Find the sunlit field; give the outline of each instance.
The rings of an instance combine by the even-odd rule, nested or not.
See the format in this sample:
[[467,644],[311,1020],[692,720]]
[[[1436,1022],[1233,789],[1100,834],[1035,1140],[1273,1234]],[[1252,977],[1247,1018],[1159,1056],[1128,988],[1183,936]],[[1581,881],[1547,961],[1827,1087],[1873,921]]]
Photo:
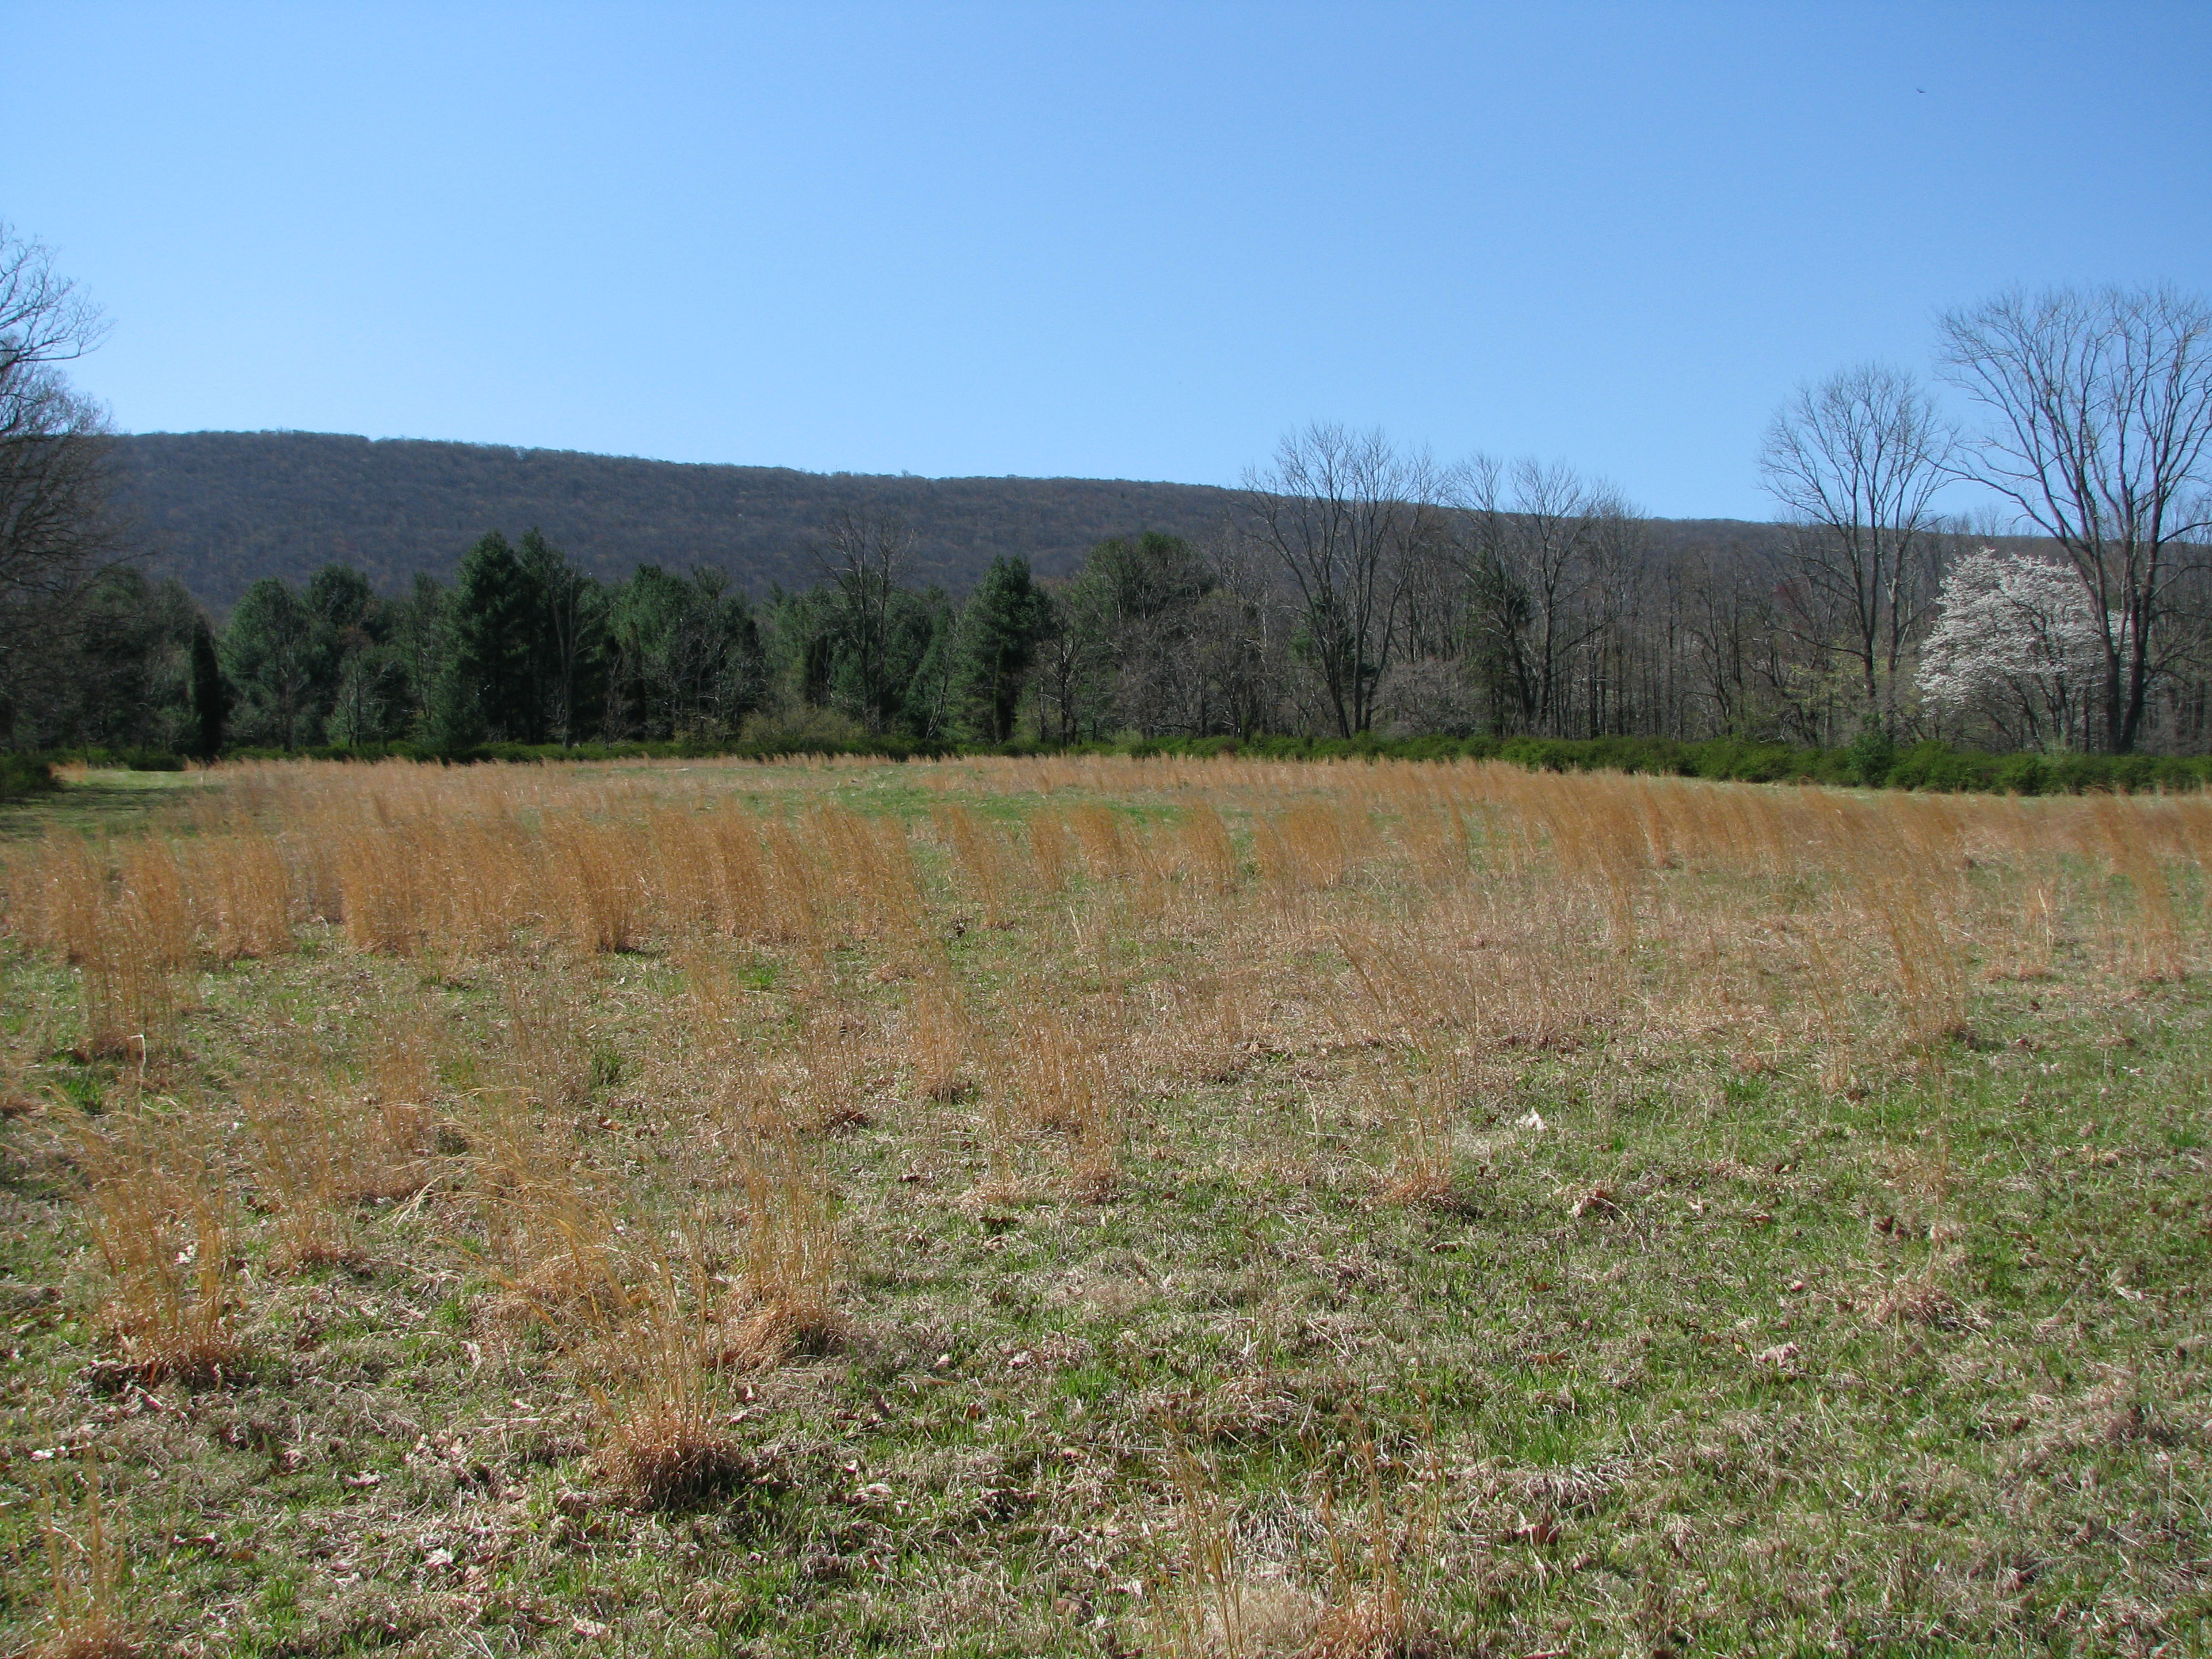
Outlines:
[[512,766],[234,764],[132,793],[82,776],[54,802],[3,809],[0,1188],[7,1336],[0,1647],[190,1655],[902,1653],[1316,1656],[2212,1652],[2211,1205],[2206,798],[2006,799],[1866,794],[1439,764],[1097,759]]

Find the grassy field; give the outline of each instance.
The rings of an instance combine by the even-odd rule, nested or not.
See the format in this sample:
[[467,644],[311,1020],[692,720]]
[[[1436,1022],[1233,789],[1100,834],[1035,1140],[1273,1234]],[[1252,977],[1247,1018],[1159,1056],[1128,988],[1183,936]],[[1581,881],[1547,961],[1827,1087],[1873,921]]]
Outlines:
[[0,1310],[8,1321],[0,1474],[0,1650],[167,1654],[1692,1655],[2212,1653],[2212,1001],[2204,994],[2212,799],[1938,799],[1441,765],[1104,759],[463,768],[256,763],[149,779],[82,775],[52,799],[0,809]]

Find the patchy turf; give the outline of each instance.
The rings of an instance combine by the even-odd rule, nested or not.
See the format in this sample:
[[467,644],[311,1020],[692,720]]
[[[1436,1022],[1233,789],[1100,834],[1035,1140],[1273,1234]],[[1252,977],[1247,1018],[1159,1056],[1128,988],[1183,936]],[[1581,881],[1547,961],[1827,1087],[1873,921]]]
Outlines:
[[[8,848],[10,939],[0,957],[0,1310],[9,1321],[0,1510],[6,1638],[29,1645],[101,1615],[155,1653],[2203,1653],[2210,1625],[2212,1000],[2188,976],[2204,957],[2202,807],[2064,802],[1947,803],[1449,769],[1126,763],[683,768],[237,770],[168,810],[64,798],[48,811],[73,835],[120,811],[81,902],[136,916],[133,950],[167,949],[139,847],[174,846],[191,929],[167,1000],[125,1009],[144,1040],[97,1054],[70,920],[64,856],[27,836]],[[253,903],[218,850],[258,836],[281,850],[288,948],[222,959]],[[413,895],[398,952],[359,942],[377,881]],[[761,829],[757,869],[685,837],[733,819]],[[419,868],[373,862],[390,834]]]

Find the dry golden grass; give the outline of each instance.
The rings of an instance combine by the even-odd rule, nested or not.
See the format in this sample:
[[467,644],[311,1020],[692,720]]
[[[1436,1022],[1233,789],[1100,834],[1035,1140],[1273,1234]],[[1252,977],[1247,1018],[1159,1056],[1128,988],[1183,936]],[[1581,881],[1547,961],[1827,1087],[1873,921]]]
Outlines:
[[143,1064],[155,1049],[167,1046],[173,1035],[179,992],[171,959],[174,941],[158,913],[149,914],[139,894],[127,889],[97,902],[74,952],[80,967],[86,1052],[93,1056],[134,1056]]
[[754,1136],[743,1155],[744,1291],[753,1304],[730,1350],[730,1362],[745,1365],[769,1364],[789,1352],[819,1352],[834,1345],[846,1328],[836,1299],[842,1261],[832,1197],[814,1155],[796,1135]]
[[[698,1503],[744,1478],[751,1466],[744,1447],[726,1425],[730,1395],[721,1375],[730,1350],[730,1340],[714,1319],[702,1285],[684,1279],[665,1262],[656,1262],[626,1300],[621,1326],[611,1334],[622,1356],[607,1383],[591,1389],[603,1422],[603,1455],[620,1495],[647,1508],[672,1508]],[[740,1343],[764,1340],[750,1330],[740,1333]],[[763,1361],[778,1358],[763,1350]]]
[[49,1634],[30,1654],[36,1659],[131,1659],[143,1650],[131,1638],[121,1606],[127,1565],[110,1528],[99,1458],[88,1453],[76,1486],[82,1494],[67,1504],[57,1503],[54,1476],[43,1480],[39,1498],[40,1525],[46,1548],[50,1581]]
[[91,1210],[89,1229],[110,1276],[112,1293],[104,1317],[116,1335],[123,1364],[142,1381],[218,1382],[245,1358],[245,1347],[237,1333],[230,1198],[210,1152],[190,1130],[164,1133],[159,1121],[137,1121],[104,1132],[88,1127],[77,1138]]
[[255,1161],[262,1196],[279,1220],[279,1237],[273,1257],[281,1269],[292,1272],[359,1264],[364,1258],[356,1218],[352,1150],[326,1103],[315,1098],[248,1097],[240,1103],[255,1136]]
[[1377,1106],[1390,1127],[1393,1160],[1381,1178],[1379,1192],[1387,1201],[1447,1207],[1462,1197],[1455,1165],[1454,1126],[1463,1115],[1468,1088],[1463,1056],[1456,1050],[1434,1046],[1378,1062],[1366,1073],[1366,1085],[1376,1092]]
[[1047,894],[1057,894],[1066,888],[1072,858],[1070,834],[1064,819],[1047,811],[1034,813],[1027,821],[1027,839],[1038,885]]
[[289,877],[281,849],[266,836],[228,836],[203,838],[192,844],[192,887],[198,898],[199,926],[215,957],[225,961],[280,955],[293,949]]
[[933,974],[916,981],[908,1003],[906,1053],[918,1092],[930,1100],[948,1101],[957,1097],[968,1083],[966,1073],[975,1037],[957,988],[944,974]]

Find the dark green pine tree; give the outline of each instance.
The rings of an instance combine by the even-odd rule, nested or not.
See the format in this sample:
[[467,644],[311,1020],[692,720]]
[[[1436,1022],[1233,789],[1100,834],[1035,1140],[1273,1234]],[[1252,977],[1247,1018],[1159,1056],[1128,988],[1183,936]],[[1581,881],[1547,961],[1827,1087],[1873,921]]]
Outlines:
[[599,718],[605,695],[607,596],[599,583],[578,568],[534,526],[525,532],[516,548],[516,558],[528,587],[532,616],[532,740],[572,744]]
[[330,630],[289,585],[278,578],[264,577],[251,585],[233,608],[227,623],[221,653],[222,665],[238,693],[247,740],[290,749],[314,741],[319,729],[333,653]]
[[536,610],[533,586],[504,535],[494,530],[474,544],[463,561],[448,608],[451,653],[433,715],[433,739],[441,749],[460,749],[484,740],[527,742],[540,735],[534,667]]
[[195,619],[191,647],[191,703],[196,755],[202,759],[212,759],[222,750],[232,696],[222,676],[214,635],[204,616]]
[[955,697],[963,718],[978,742],[1005,744],[1012,735],[1019,699],[1042,639],[1051,623],[1046,597],[1034,586],[1027,561],[1018,556],[1000,556],[994,560],[962,613],[952,674]]

